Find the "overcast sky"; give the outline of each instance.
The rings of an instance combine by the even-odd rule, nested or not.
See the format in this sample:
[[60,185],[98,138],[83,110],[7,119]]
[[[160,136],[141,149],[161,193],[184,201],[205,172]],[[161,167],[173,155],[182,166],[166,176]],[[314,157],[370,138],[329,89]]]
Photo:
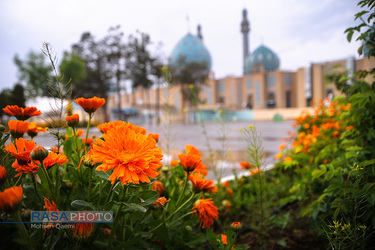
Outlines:
[[[161,52],[166,59],[181,38],[189,31],[196,35],[196,26],[201,23],[204,42],[212,57],[212,70],[217,78],[233,75],[240,76],[242,72],[242,36],[240,29],[243,8],[247,9],[251,27],[250,36],[250,52],[263,43],[279,55],[281,62],[281,70],[295,70],[300,67],[304,67],[310,63],[335,60],[357,55],[358,42],[347,43],[345,29],[355,25],[354,16],[359,10],[356,0],[190,0],[105,0],[0,0],[0,89],[13,86],[17,81],[17,71],[12,59],[16,53],[23,59],[30,50],[39,52],[44,42],[50,42],[57,57],[61,60],[63,51],[70,50],[72,44],[78,42],[82,33],[88,31],[98,38],[103,37],[111,26],[121,25],[121,30],[127,35],[134,34],[136,30],[150,34],[153,43],[162,42]],[[189,22],[185,19],[189,16]]]

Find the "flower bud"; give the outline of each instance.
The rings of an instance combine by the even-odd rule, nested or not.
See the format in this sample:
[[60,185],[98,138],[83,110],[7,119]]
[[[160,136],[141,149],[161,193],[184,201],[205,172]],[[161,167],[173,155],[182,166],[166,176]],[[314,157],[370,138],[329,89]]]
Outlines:
[[83,163],[86,167],[93,168],[95,164],[91,157],[89,156],[91,155],[85,155],[83,158]]
[[242,228],[242,226],[240,222],[233,222],[230,227],[236,232],[240,231]]
[[68,116],[67,115],[66,120],[69,127],[73,127],[74,128],[77,124],[78,126],[79,120],[79,116],[78,114],[74,114],[70,116]]
[[5,183],[7,175],[6,169],[2,166],[0,166],[0,186]]
[[35,148],[31,151],[30,156],[32,160],[41,161],[43,161],[46,157],[47,159],[48,154],[49,154],[48,150],[43,147],[39,146]]
[[4,132],[5,130],[5,126],[0,124],[0,132]]

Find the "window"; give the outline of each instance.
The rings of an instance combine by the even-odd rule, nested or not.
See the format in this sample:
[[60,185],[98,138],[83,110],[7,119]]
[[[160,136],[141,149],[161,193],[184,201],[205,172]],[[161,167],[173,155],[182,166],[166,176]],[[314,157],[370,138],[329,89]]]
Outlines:
[[255,92],[255,97],[256,105],[259,106],[261,105],[261,90],[260,81],[256,81]]
[[174,97],[175,101],[174,99],[175,103],[175,107],[178,111],[180,107],[179,102],[179,94],[180,93],[176,92]]
[[286,106],[287,108],[291,107],[291,91],[286,91]]
[[276,78],[275,74],[268,74],[266,77],[266,84],[267,88],[272,88],[276,86]]
[[218,103],[220,104],[224,104],[225,102],[225,97],[223,96],[219,96],[218,99]]
[[285,87],[291,87],[292,85],[292,75],[290,74],[285,74],[284,77],[284,81]]
[[252,89],[253,87],[253,82],[251,78],[248,78],[246,82],[247,86],[246,84],[248,90]]
[[275,108],[276,106],[275,97],[275,93],[273,92],[268,92],[267,95],[267,104],[266,102],[267,108]]
[[218,92],[220,93],[224,93],[225,91],[225,82],[221,81],[219,81],[217,87],[218,85]]

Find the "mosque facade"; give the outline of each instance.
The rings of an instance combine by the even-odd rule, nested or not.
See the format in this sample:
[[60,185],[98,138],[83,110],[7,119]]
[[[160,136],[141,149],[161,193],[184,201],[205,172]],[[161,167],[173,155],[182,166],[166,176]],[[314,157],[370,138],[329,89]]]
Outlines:
[[[357,70],[369,70],[375,67],[375,61],[368,58],[356,59],[352,57],[328,62],[312,63],[307,67],[302,67],[295,71],[280,70],[280,58],[271,48],[263,44],[250,52],[250,24],[247,17],[247,11],[243,9],[240,27],[243,38],[242,44],[243,48],[243,76],[232,76],[216,79],[211,69],[212,61],[209,51],[204,44],[200,26],[198,26],[197,35],[189,33],[180,40],[172,51],[168,59],[169,67],[176,67],[191,63],[202,65],[208,77],[205,83],[200,83],[199,99],[202,103],[198,106],[202,110],[211,110],[224,109],[234,111],[248,111],[258,113],[290,113],[299,114],[297,110],[310,107],[312,102],[317,102],[326,98],[332,98],[341,94],[332,84],[326,84],[325,76],[334,72],[353,72]],[[121,106],[126,110],[136,108],[155,113],[156,107],[167,107],[176,121],[183,121],[186,112],[191,108],[183,97],[183,84],[173,84],[155,89],[137,89],[131,94],[124,95],[121,99]],[[118,100],[115,95],[109,99],[109,107],[117,107]],[[254,119],[254,115],[249,115],[249,120]]]

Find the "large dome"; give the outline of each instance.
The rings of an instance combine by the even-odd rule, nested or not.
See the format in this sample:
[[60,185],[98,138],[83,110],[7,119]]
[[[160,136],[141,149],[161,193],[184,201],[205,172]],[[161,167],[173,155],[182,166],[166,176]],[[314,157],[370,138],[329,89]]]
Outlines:
[[178,68],[183,67],[191,63],[204,63],[207,68],[207,74],[211,68],[211,57],[209,52],[200,39],[190,33],[186,34],[177,44],[172,51],[169,58],[169,66],[173,68]]
[[263,64],[264,70],[265,71],[271,71],[279,69],[280,63],[279,57],[272,50],[267,47],[263,45],[259,46],[254,52],[250,53],[246,58],[245,63],[245,74],[249,74],[254,72],[254,65],[257,71],[261,70],[260,69],[260,65]]

